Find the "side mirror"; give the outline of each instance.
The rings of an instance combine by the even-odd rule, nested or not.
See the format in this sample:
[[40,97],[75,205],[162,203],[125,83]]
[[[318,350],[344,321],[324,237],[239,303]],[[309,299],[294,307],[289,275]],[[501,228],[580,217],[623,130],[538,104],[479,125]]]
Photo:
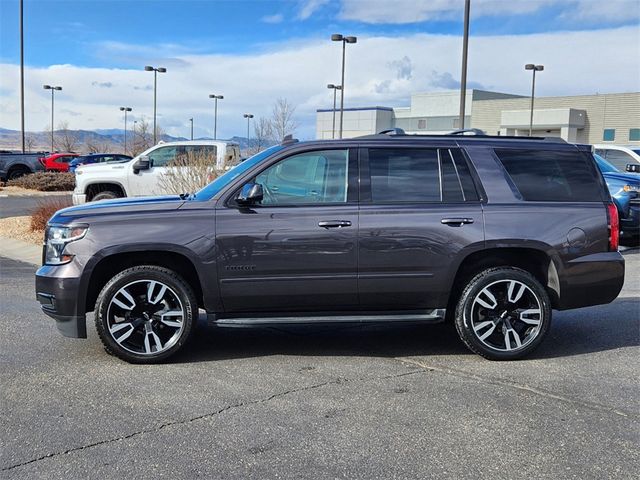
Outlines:
[[632,164],[627,164],[626,167],[626,172],[633,173],[640,173],[640,163],[634,163]]
[[133,170],[136,175],[139,171],[144,170],[148,170],[151,166],[151,161],[149,157],[147,156],[141,156],[133,165]]
[[252,183],[248,183],[243,186],[236,200],[239,205],[249,205],[257,203],[262,201],[264,193],[263,192],[263,188],[261,184]]

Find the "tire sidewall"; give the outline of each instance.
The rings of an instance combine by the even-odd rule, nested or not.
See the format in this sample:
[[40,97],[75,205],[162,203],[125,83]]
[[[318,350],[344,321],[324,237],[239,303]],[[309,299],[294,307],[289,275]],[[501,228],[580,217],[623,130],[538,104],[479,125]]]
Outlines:
[[[131,363],[157,363],[175,354],[188,340],[198,317],[198,305],[193,292],[189,285],[176,274],[169,270],[159,267],[144,266],[130,268],[116,275],[105,285],[96,302],[96,311],[95,321],[99,336],[107,349],[116,356]],[[108,329],[108,320],[107,313],[111,299],[119,289],[128,284],[140,280],[153,280],[161,282],[170,287],[178,296],[185,310],[182,333],[173,346],[157,354],[147,355],[137,354],[129,351],[120,346],[112,337]]]
[[[475,276],[464,290],[458,302],[455,315],[456,328],[462,340],[471,350],[486,358],[497,360],[514,360],[524,357],[537,348],[546,335],[550,327],[552,314],[549,296],[544,288],[529,272],[513,267],[504,267],[486,270]],[[524,348],[513,352],[496,350],[489,347],[480,341],[473,330],[471,319],[471,313],[474,299],[479,292],[488,285],[501,280],[514,280],[524,284],[533,291],[541,305],[541,324],[540,331],[535,339]]]
[[[120,198],[116,193],[109,191],[105,191],[97,194],[92,198],[92,201],[109,200]],[[102,195],[102,198],[98,198],[96,197],[101,197]]]

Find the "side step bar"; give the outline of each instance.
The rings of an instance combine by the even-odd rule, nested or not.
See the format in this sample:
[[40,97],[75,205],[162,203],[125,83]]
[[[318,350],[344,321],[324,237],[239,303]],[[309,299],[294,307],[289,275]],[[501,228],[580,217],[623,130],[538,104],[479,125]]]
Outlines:
[[308,316],[251,317],[239,318],[217,318],[212,314],[208,315],[209,324],[222,327],[262,325],[291,324],[346,323],[376,323],[399,322],[440,323],[444,321],[445,313],[445,309],[435,309],[430,311],[394,314],[366,314],[344,315]]

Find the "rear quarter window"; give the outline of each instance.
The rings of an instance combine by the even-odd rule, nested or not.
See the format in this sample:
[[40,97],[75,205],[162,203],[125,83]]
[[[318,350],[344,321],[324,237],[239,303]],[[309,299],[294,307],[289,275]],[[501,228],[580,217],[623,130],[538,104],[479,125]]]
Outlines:
[[578,151],[549,151],[514,149],[496,149],[495,153],[511,179],[525,201],[589,202],[603,201],[602,185],[593,160],[587,155]]

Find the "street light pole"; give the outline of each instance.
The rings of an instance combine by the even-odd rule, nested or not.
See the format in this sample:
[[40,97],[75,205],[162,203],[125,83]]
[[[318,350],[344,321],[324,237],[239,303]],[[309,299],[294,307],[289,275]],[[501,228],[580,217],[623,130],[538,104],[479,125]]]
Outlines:
[[250,141],[250,119],[254,117],[254,115],[252,114],[244,114],[244,118],[248,119],[247,120],[247,150],[249,147]]
[[126,156],[127,152],[127,113],[132,111],[132,107],[120,107],[120,111],[124,111],[124,153]]
[[209,97],[210,98],[214,99],[215,104],[214,111],[214,140],[218,139],[217,138],[217,103],[219,99],[224,99],[224,95],[210,94]]
[[344,104],[345,66],[345,62],[346,44],[348,43],[353,44],[357,43],[357,37],[353,36],[344,36],[341,34],[334,34],[330,37],[332,41],[338,41],[342,42],[342,63],[341,86],[340,118],[339,133],[339,138],[343,138],[343,120]]
[[531,105],[530,118],[529,135],[531,138],[532,134],[533,117],[534,109],[535,85],[536,71],[544,71],[544,65],[526,64],[525,66],[525,70],[532,70],[533,74],[532,83]]
[[61,91],[63,87],[57,86],[43,85],[44,90],[51,90],[51,153],[54,153],[54,93],[56,90]]
[[462,67],[460,87],[460,101],[459,124],[459,129],[464,129],[465,127],[466,94],[467,76],[467,66],[468,50],[469,28],[470,0],[465,0],[464,27],[462,61]]
[[154,113],[153,136],[153,140],[154,146],[157,142],[157,108],[157,73],[166,73],[167,69],[163,67],[144,66],[144,71],[154,71]]
[[23,155],[25,152],[25,124],[24,101],[24,41],[23,18],[23,0],[20,0],[19,5],[19,20],[20,50],[20,97],[21,119],[21,148]]
[[332,139],[335,139],[335,133],[336,113],[336,96],[337,90],[342,90],[342,86],[338,85],[330,84],[328,84],[326,88],[333,89],[333,111],[332,132]]
[[193,140],[193,118],[188,119],[190,120],[190,139]]

